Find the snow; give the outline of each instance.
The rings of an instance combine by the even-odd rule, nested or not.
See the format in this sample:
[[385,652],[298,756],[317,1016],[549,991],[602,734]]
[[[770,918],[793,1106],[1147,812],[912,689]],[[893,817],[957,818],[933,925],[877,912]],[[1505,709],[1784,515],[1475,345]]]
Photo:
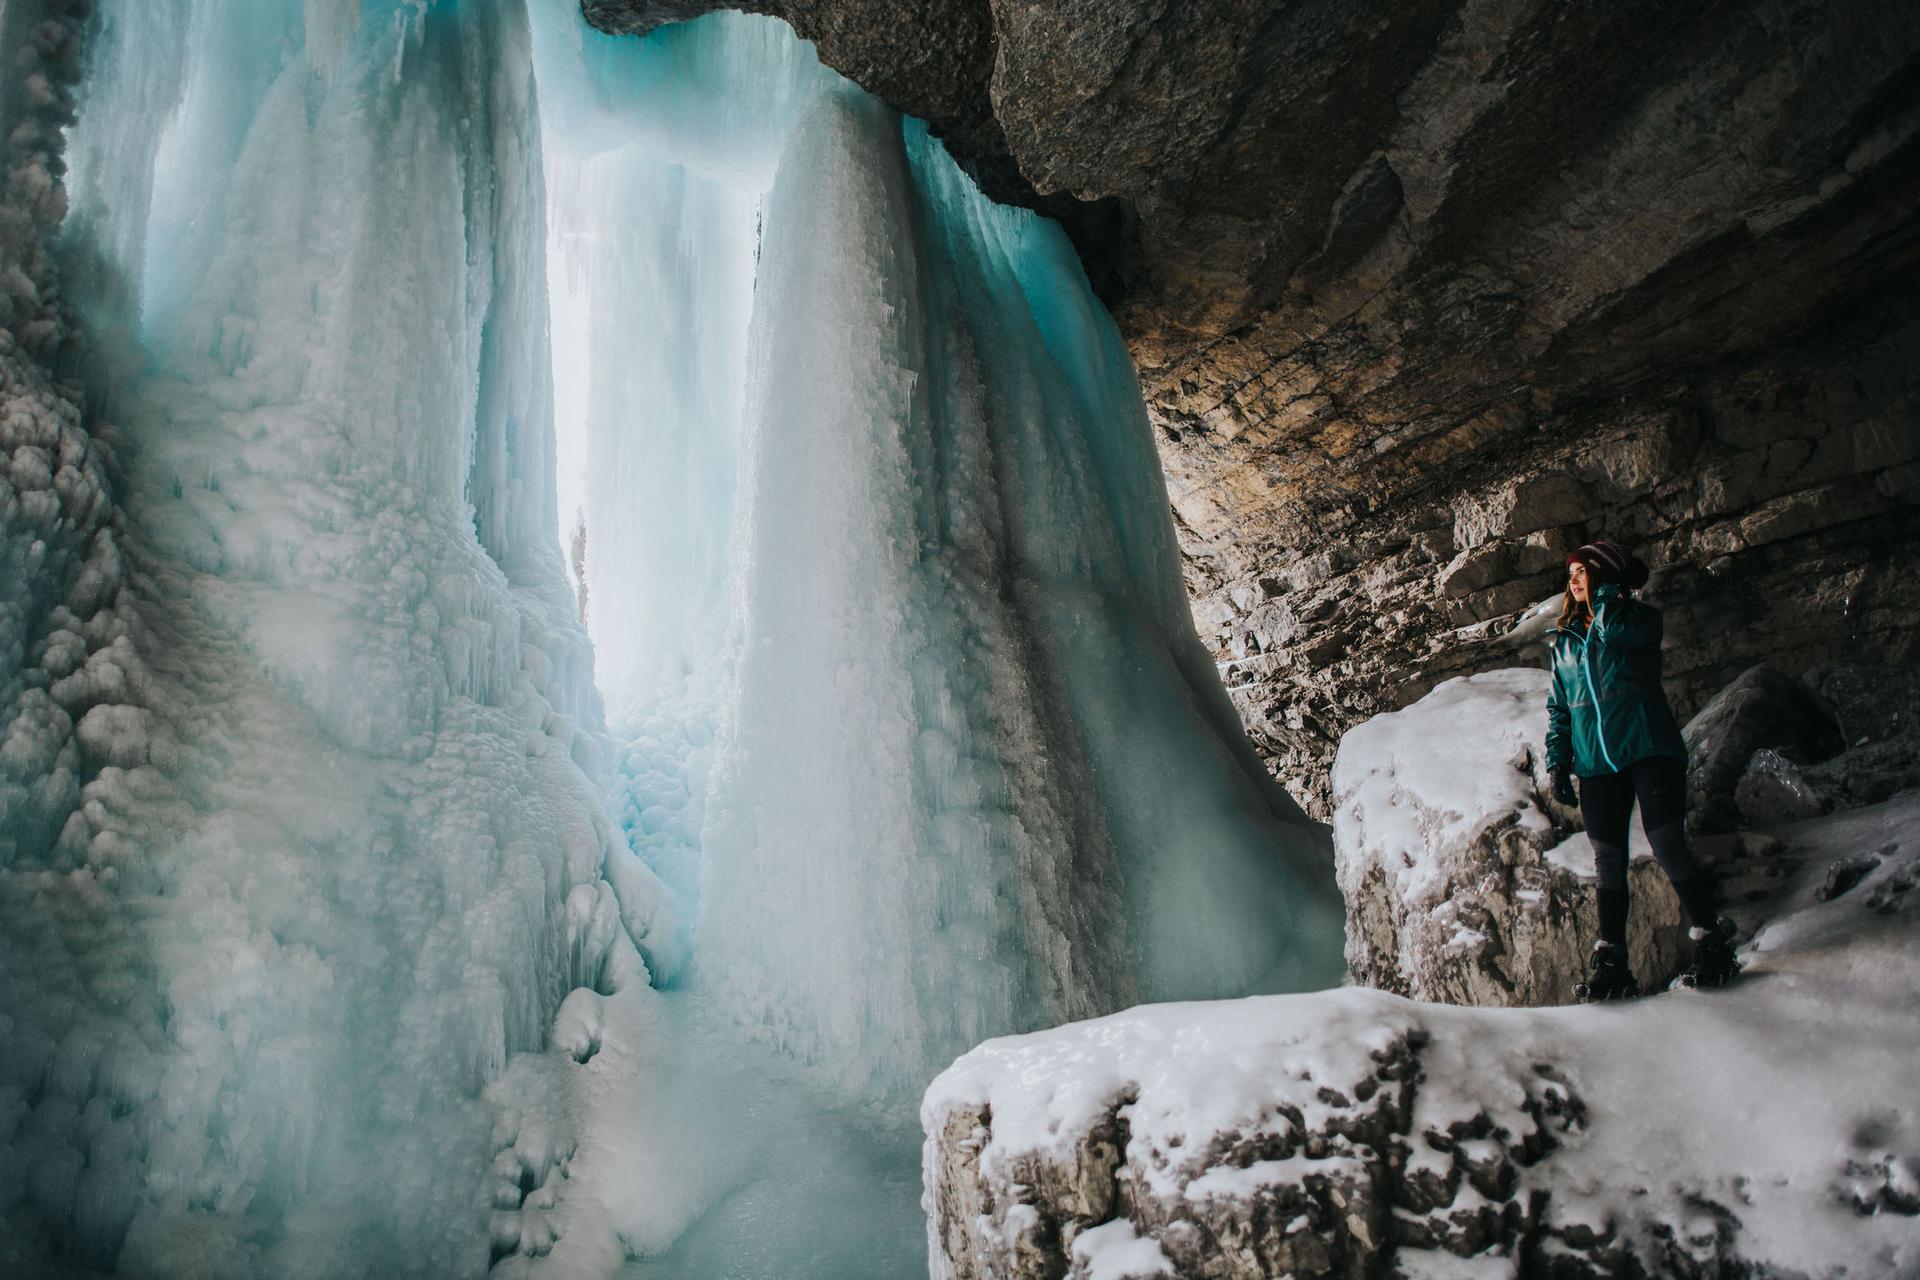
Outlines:
[[1092,1228],[1080,1234],[1074,1241],[1071,1252],[1076,1271],[1088,1280],[1141,1280],[1145,1277],[1178,1275],[1157,1241],[1136,1235],[1131,1224],[1123,1219]]
[[1466,1259],[1444,1251],[1418,1249],[1402,1249],[1395,1252],[1398,1274],[1408,1280],[1514,1280],[1520,1273],[1512,1260],[1489,1253]]
[[1305,1156],[1294,1156],[1283,1160],[1259,1160],[1244,1166],[1224,1166],[1213,1168],[1188,1182],[1181,1190],[1182,1196],[1191,1201],[1202,1201],[1214,1197],[1233,1199],[1251,1198],[1268,1185],[1296,1183],[1310,1174],[1330,1174],[1343,1167],[1358,1168],[1358,1162],[1346,1160],[1311,1159]]
[[[1012,1176],[1033,1153],[1064,1153],[1123,1098],[1133,1165],[1147,1169],[1149,1191],[1238,1196],[1301,1171],[1294,1160],[1211,1167],[1220,1151],[1282,1123],[1282,1107],[1298,1107],[1309,1132],[1318,1127],[1315,1086],[1363,1079],[1370,1049],[1411,1029],[1425,1035],[1414,1132],[1445,1131],[1457,1120],[1484,1113],[1494,1134],[1528,1133],[1527,1092],[1514,1083],[1534,1064],[1549,1064],[1585,1104],[1585,1125],[1561,1136],[1561,1149],[1522,1171],[1524,1194],[1546,1192],[1548,1219],[1557,1225],[1666,1222],[1692,1250],[1708,1248],[1718,1227],[1697,1206],[1710,1201],[1735,1215],[1739,1254],[1790,1274],[1907,1274],[1920,1265],[1911,1196],[1920,1126],[1909,1101],[1920,1094],[1920,964],[1911,942],[1920,914],[1920,794],[1908,793],[1885,804],[1773,830],[1798,856],[1798,867],[1742,956],[1746,976],[1724,992],[1674,992],[1617,1007],[1525,1010],[1451,1008],[1358,989],[1227,1002],[1153,1006],[980,1046],[936,1079],[921,1105],[930,1143],[954,1108],[990,1108],[993,1129],[980,1156],[982,1177]],[[1512,1275],[1513,1260],[1489,1256],[1471,1260],[1403,1249],[1398,1260],[1409,1275]],[[1832,862],[1870,852],[1880,860],[1860,883],[1824,903],[1817,897]]]
[[[1543,856],[1551,864],[1562,868],[1586,880],[1593,880],[1597,876],[1592,844],[1585,832],[1577,832],[1547,850]],[[1628,836],[1628,852],[1630,862],[1638,863],[1652,859],[1654,854],[1641,825],[1636,820],[1630,828]]]
[[1522,832],[1546,832],[1553,825],[1541,805],[1549,785],[1545,755],[1546,703],[1550,676],[1543,671],[1517,667],[1450,679],[1408,708],[1370,718],[1344,735],[1332,778],[1340,881],[1343,892],[1354,893],[1370,867],[1381,868],[1401,901],[1418,902],[1436,893],[1447,862],[1438,852],[1472,845],[1488,821],[1508,819]]

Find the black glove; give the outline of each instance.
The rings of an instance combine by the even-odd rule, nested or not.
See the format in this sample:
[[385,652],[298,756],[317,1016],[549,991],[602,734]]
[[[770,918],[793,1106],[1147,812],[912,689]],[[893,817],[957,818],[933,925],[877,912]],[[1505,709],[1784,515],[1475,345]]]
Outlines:
[[1554,766],[1550,772],[1553,798],[1561,804],[1571,807],[1577,807],[1579,802],[1568,768],[1564,766]]

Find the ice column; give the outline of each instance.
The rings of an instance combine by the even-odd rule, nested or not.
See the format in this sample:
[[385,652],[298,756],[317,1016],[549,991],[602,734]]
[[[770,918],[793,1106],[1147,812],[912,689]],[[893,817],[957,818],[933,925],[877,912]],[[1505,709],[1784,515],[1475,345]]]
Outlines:
[[1161,483],[1129,363],[1056,226],[986,202],[923,130],[850,89],[818,97],[788,143],[768,200],[752,327],[734,603],[733,677],[706,826],[697,974],[725,1005],[851,1092],[911,1092],[956,1052],[988,1035],[1092,1014],[1137,1000],[1228,995],[1328,981],[1338,974],[1339,928],[1318,834],[1274,791],[1248,755],[1186,616]]
[[673,881],[701,896],[693,986],[848,1094],[904,1096],[981,1037],[1151,999],[1228,995],[1338,980],[1341,924],[1325,838],[1271,785],[1247,746],[1188,616],[1162,483],[1131,362],[1057,226],[984,200],[935,141],[818,65],[779,23],[725,15],[617,41],[545,15],[537,25],[565,279],[590,293],[589,622],[623,722],[635,844]]
[[[487,1269],[505,1136],[486,1090],[514,1057],[541,1053],[563,999],[645,981],[629,937],[664,971],[674,963],[666,895],[630,854],[602,790],[608,773],[590,662],[555,545],[542,177],[527,14],[519,0],[470,5],[387,0],[158,0],[99,7],[78,124],[66,253],[91,319],[126,336],[89,367],[88,419],[37,385],[29,415],[4,414],[8,460],[5,547],[30,552],[41,520],[65,564],[35,564],[35,616],[3,649],[0,738],[8,837],[0,847],[0,1273],[48,1274],[48,1256],[149,1275],[462,1275]],[[57,170],[44,160],[7,184],[45,198]],[[8,0],[0,26],[11,33],[24,0]]]
[[[733,515],[747,337],[760,229],[760,202],[798,107],[833,79],[782,23],[732,16],[660,30],[643,43],[590,32],[570,5],[537,8],[534,28],[546,129],[556,327],[586,349],[559,353],[586,385],[576,404],[582,421],[561,424],[586,435],[583,476],[562,476],[562,489],[578,486],[587,514],[588,627],[599,649],[599,680],[615,721],[657,718],[659,706],[715,672],[727,628],[728,537]],[[573,409],[577,389],[562,387],[561,408]]]

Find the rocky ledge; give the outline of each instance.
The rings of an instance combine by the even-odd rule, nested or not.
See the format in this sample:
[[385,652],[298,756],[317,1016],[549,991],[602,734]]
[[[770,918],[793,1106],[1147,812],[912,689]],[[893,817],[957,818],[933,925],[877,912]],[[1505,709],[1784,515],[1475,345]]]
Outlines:
[[1742,0],[1709,6],[1634,0],[1570,6],[1541,0],[1426,0],[1397,6],[1084,0],[582,0],[590,21],[635,33],[721,7],[784,16],[837,69],[939,131],[994,196],[1037,204],[1066,223],[1131,345],[1157,429],[1197,614],[1257,744],[1316,817],[1330,813],[1327,775],[1340,733],[1376,712],[1408,705],[1446,677],[1508,664],[1499,642],[1527,605],[1556,589],[1564,550],[1603,532],[1632,542],[1658,570],[1654,597],[1669,610],[1674,693],[1683,716],[1763,656],[1793,671],[1836,657],[1907,660],[1920,634],[1920,585],[1893,567],[1920,554],[1920,289],[1920,10],[1898,0]]
[[1728,991],[1671,993],[1616,1007],[1524,1010],[1455,1009],[1358,989],[1210,1004],[1154,1006],[978,1047],[936,1080],[923,1103],[925,1197],[933,1272],[942,1279],[1340,1276],[1829,1277],[1920,1272],[1920,1126],[1905,1103],[1920,1087],[1920,1025],[1911,1017],[1920,901],[1920,795],[1777,829],[1797,869],[1745,909],[1760,926],[1743,953],[1748,975]]
[[[1419,999],[1474,1006],[1533,1006],[1571,1003],[1597,937],[1592,851],[1575,812],[1551,800],[1544,741],[1548,674],[1543,670],[1509,669],[1448,680],[1412,707],[1372,718],[1343,737],[1334,771],[1336,871],[1347,908],[1346,962],[1356,983]],[[1630,828],[1630,956],[1641,982],[1664,987],[1690,956],[1683,913],[1639,827]],[[1749,858],[1757,852],[1746,837],[1715,854]]]
[[[1587,969],[1596,931],[1592,851],[1575,811],[1552,801],[1547,773],[1544,708],[1549,681],[1546,671],[1521,667],[1450,679],[1408,708],[1375,717],[1344,735],[1334,770],[1336,868],[1347,911],[1346,960],[1356,982],[1424,1000],[1480,1006],[1564,1004]],[[1759,664],[1728,685],[1687,725],[1689,820],[1696,854],[1721,877],[1730,902],[1762,901],[1799,868],[1798,855],[1763,829],[1877,802],[1920,786],[1920,672],[1901,668],[1825,667],[1809,686]],[[1637,822],[1630,829],[1630,951],[1634,972],[1648,986],[1663,987],[1690,957],[1684,915]]]

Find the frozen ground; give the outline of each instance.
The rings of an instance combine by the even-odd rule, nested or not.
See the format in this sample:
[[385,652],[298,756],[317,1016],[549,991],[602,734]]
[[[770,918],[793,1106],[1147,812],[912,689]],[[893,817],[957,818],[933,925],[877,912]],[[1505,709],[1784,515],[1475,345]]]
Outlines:
[[1176,1263],[1204,1247],[1243,1263],[1220,1274],[1260,1275],[1261,1257],[1321,1275],[1314,1258],[1376,1254],[1397,1245],[1402,1274],[1501,1276],[1561,1258],[1571,1275],[1717,1274],[1716,1265],[1754,1264],[1762,1275],[1891,1276],[1920,1272],[1920,949],[1920,793],[1772,831],[1784,849],[1770,864],[1731,868],[1743,892],[1745,978],[1725,992],[1671,992],[1617,1007],[1504,1010],[1448,1008],[1357,989],[1213,1004],[1156,1006],[979,1047],[934,1082],[922,1110],[936,1275],[983,1275],[980,1263],[1057,1232],[1090,1277],[1155,1274],[1104,1259],[1140,1250],[1132,1235],[1155,1237]]

